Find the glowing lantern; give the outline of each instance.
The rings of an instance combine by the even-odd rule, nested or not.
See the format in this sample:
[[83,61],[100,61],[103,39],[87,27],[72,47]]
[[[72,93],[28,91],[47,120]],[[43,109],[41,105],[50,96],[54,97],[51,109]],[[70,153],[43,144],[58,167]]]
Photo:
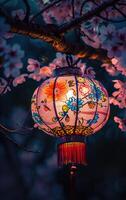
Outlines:
[[108,95],[106,90],[102,84],[86,75],[82,77],[81,72],[78,68],[71,68],[66,67],[57,69],[54,77],[47,80],[42,83],[35,91],[32,98],[32,107],[31,105],[33,119],[38,127],[40,129],[46,133],[58,138],[58,158],[59,166],[70,164],[73,165],[77,165],[86,164],[85,143],[85,137],[95,133],[103,127],[108,120],[110,108],[109,104]]

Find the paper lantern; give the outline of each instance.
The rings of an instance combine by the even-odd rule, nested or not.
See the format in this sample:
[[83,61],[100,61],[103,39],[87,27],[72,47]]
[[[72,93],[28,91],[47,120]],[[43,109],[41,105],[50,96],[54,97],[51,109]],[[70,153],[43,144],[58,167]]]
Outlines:
[[106,90],[101,83],[93,79],[86,75],[82,77],[81,72],[78,68],[71,68],[65,67],[57,70],[56,69],[55,76],[43,82],[35,91],[32,98],[32,106],[31,104],[32,114],[33,118],[36,124],[36,126],[44,132],[58,138],[58,160],[59,166],[70,164],[80,165],[82,164],[86,164],[85,141],[85,137],[93,134],[102,128],[108,120],[110,108],[109,103],[108,95]]

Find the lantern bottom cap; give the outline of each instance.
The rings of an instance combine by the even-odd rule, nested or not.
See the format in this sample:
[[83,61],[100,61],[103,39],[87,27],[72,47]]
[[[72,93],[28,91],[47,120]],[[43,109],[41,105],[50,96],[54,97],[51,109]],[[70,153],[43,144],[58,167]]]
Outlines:
[[60,144],[58,146],[58,163],[59,167],[61,167],[65,165],[76,165],[74,166],[81,165],[87,165],[86,158],[86,144],[83,142],[69,142],[67,143],[68,142]]

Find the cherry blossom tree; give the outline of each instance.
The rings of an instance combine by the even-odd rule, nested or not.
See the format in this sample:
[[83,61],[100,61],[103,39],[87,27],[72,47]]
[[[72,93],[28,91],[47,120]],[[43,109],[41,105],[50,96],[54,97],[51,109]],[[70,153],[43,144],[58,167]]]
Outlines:
[[[31,0],[13,0],[1,0],[0,3],[0,85],[0,92],[1,98],[8,98],[9,95],[13,95],[15,91],[23,85],[28,87],[32,80],[37,87],[43,80],[53,75],[55,68],[62,67],[68,64],[67,57],[71,57],[76,66],[81,69],[83,74],[87,74],[92,78],[96,78],[102,69],[101,80],[107,82],[111,81],[113,88],[110,88],[108,82],[108,90],[110,97],[110,102],[116,111],[110,115],[113,120],[122,132],[126,132],[126,118],[125,114],[126,104],[126,0],[38,0],[35,1]],[[56,199],[56,187],[59,192],[57,199],[61,200],[62,190],[55,181],[54,175],[56,171],[55,160],[55,154],[50,158],[45,161],[45,157],[47,156],[46,147],[47,144],[43,145],[42,154],[38,156],[33,156],[31,148],[20,145],[15,142],[18,147],[28,151],[30,156],[27,156],[27,152],[23,152],[20,157],[21,162],[25,163],[26,167],[22,172],[24,174],[27,167],[29,170],[30,162],[35,161],[38,165],[33,178],[39,175],[41,177],[37,182],[31,179],[25,181],[33,188],[32,192],[34,196],[37,187],[38,200],[39,196],[44,199]],[[5,124],[0,121],[0,133],[5,136],[8,141],[14,141],[15,138],[20,144],[23,139],[20,140],[20,137],[29,135],[34,138],[33,131],[34,127],[27,127],[25,122],[27,117],[27,112],[22,109],[20,110],[17,106],[14,110],[14,115],[7,116],[11,124]],[[11,152],[7,152],[11,157],[13,162],[11,166],[15,166],[15,172],[19,165],[15,164],[18,159],[13,158]],[[20,173],[17,173],[19,188],[23,183]],[[24,187],[21,198],[24,199],[26,187]],[[45,189],[47,185],[51,185],[48,189],[41,191],[42,185]],[[51,178],[47,179],[45,177],[48,173]],[[4,139],[3,140],[6,146],[9,146]],[[39,150],[32,150],[37,153]],[[40,164],[40,157],[43,162]],[[16,117],[20,115],[20,120]],[[10,126],[15,128],[6,128]],[[14,137],[12,140],[10,134]],[[94,67],[98,64],[98,68]],[[27,103],[30,104],[30,99]]]
[[[125,29],[126,21],[126,4],[124,0],[103,0],[95,1],[67,0],[63,1],[61,0],[45,1],[38,0],[35,2],[31,2],[27,0],[23,0],[23,9],[8,11],[9,0],[1,2],[0,17],[0,25],[1,29],[0,34],[0,67],[2,68],[3,74],[1,78],[1,84],[0,88],[1,94],[4,94],[14,86],[14,87],[25,82],[29,78],[38,81],[52,75],[53,71],[57,66],[61,67],[65,64],[65,55],[73,55],[74,60],[81,59],[96,60],[100,61],[102,67],[108,72],[108,76],[114,76],[112,77],[122,76],[124,81],[126,74],[126,27]],[[21,48],[19,43],[10,45],[9,40],[19,34],[30,37],[47,43],[53,47],[53,49],[56,53],[56,58],[51,61],[46,67],[38,60],[30,57],[28,60],[27,72],[23,73],[23,58],[26,52]],[[109,102],[120,108],[126,108],[126,102],[125,91],[126,89],[125,82],[118,80],[114,80],[114,86],[118,91],[113,93]],[[86,65],[85,61],[80,61],[77,66],[80,67],[85,71]],[[35,4],[37,12],[32,12],[32,8],[31,4]],[[74,39],[71,42],[69,34],[72,34]],[[94,74],[93,70],[87,70]]]
[[[19,9],[17,10],[12,10],[8,15],[7,7],[9,0],[1,3],[0,16],[0,66],[2,69],[3,74],[1,78],[0,89],[1,95],[11,90],[12,86],[16,86],[25,82],[29,78],[38,81],[52,75],[54,70],[57,66],[61,67],[66,64],[65,55],[72,54],[74,60],[80,59],[97,60],[101,62],[101,66],[108,72],[108,76],[123,76],[123,80],[125,80],[126,70],[126,60],[125,56],[126,50],[126,30],[125,26],[126,16],[125,14],[126,10],[126,5],[124,0],[116,0],[106,1],[102,0],[96,1],[82,1],[78,0],[64,1],[59,0],[49,1],[44,1],[37,0],[36,3],[30,2],[26,0],[23,0],[24,6],[24,10]],[[61,52],[56,54],[56,58],[46,66],[36,59],[30,58],[28,60],[27,72],[23,74],[23,59],[25,52],[21,49],[20,44],[11,44],[10,46],[9,40],[16,36],[18,34],[19,34],[43,41],[49,43],[53,48],[55,52]],[[120,108],[126,108],[126,83],[119,80],[114,80],[114,87],[119,91],[113,92],[109,102]],[[78,67],[81,67],[83,71],[85,71],[86,65],[83,60],[78,62]],[[31,7],[31,3],[37,7],[38,13],[32,13]],[[68,34],[73,34],[74,39],[70,41]],[[88,73],[94,73],[93,70],[88,70]],[[120,122],[125,124],[125,118]],[[39,17],[41,20],[41,24],[38,20]],[[114,121],[118,123],[118,119]]]

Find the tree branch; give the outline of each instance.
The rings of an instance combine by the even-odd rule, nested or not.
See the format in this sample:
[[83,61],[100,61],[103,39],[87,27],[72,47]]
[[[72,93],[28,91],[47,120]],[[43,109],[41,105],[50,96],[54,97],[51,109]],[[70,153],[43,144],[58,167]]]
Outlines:
[[[86,44],[81,40],[77,42],[71,42],[67,39],[65,37],[63,34],[63,29],[59,31],[59,27],[55,25],[51,24],[43,25],[40,27],[39,25],[31,23],[27,24],[26,22],[18,20],[6,15],[3,11],[2,14],[7,20],[11,27],[11,32],[20,34],[41,40],[46,42],[50,44],[56,51],[68,54],[72,54],[78,56],[78,58],[82,58],[93,59],[101,60],[104,63],[111,63],[111,61],[107,56],[107,51],[102,49],[96,49]],[[91,11],[81,17],[76,19],[76,17],[71,23],[70,21],[70,26],[66,25],[64,31],[65,31],[73,27],[85,19],[89,19],[103,10],[103,7],[106,8],[113,4],[111,3],[120,0],[112,0],[108,2],[106,2],[91,12]],[[62,32],[62,34],[60,33],[58,32]]]
[[110,62],[109,58],[107,56],[107,51],[106,51],[102,49],[96,49],[92,47],[85,44],[84,43],[83,41],[80,41],[80,43],[75,43],[68,41],[65,37],[61,35],[57,35],[57,27],[54,26],[44,25],[41,27],[34,24],[30,24],[28,25],[23,22],[20,21],[20,24],[18,20],[11,22],[11,32],[29,36],[33,38],[39,39],[48,43],[51,44],[51,45],[56,51],[68,54],[71,54],[76,55],[81,58],[85,58],[102,60],[104,62]]
[[59,33],[61,33],[59,34],[64,33],[72,29],[73,29],[80,24],[87,20],[89,20],[103,11],[109,7],[113,6],[115,4],[121,0],[108,0],[110,1],[106,1],[97,7],[93,10],[90,11],[80,17],[76,18],[70,22],[65,24],[60,27],[62,28],[59,28]]

